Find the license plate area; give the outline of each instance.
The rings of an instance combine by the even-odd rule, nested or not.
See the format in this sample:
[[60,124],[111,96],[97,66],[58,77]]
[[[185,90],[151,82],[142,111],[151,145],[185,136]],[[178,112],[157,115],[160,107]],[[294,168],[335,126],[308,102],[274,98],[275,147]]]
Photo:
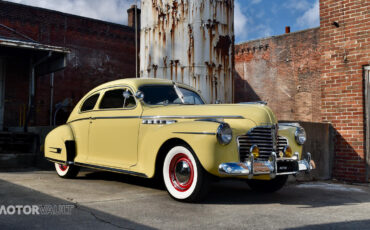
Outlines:
[[298,162],[296,161],[278,161],[277,164],[277,173],[279,173],[294,172],[298,171],[299,167],[298,166]]

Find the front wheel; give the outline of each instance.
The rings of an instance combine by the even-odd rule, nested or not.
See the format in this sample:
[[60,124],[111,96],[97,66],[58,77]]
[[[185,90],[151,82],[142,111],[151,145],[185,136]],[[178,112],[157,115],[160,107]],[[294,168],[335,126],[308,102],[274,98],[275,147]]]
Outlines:
[[287,174],[283,176],[278,176],[273,179],[269,180],[247,180],[247,183],[252,190],[260,192],[268,193],[272,193],[277,191],[281,189],[285,184],[288,178]]
[[78,166],[72,165],[65,165],[63,164],[55,163],[55,168],[58,175],[63,178],[75,178],[77,175],[80,169]]
[[190,149],[189,147],[181,146],[176,146],[171,149],[167,154],[164,160],[163,167],[163,175],[164,183],[168,192],[173,199],[189,202],[193,202],[202,200],[208,191],[209,183],[208,175],[201,165],[199,161]]

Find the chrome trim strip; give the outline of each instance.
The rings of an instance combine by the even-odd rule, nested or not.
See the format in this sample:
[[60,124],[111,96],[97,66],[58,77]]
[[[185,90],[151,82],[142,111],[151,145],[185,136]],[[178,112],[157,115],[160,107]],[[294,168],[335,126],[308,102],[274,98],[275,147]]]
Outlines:
[[76,165],[78,166],[91,168],[103,170],[107,171],[111,171],[125,174],[142,177],[147,178],[148,178],[148,176],[142,173],[135,172],[126,170],[118,169],[102,166],[88,164],[77,162],[67,162],[50,158],[46,157],[44,158],[47,160],[53,162],[65,164],[70,165]]
[[208,135],[216,135],[216,133],[208,132],[174,132],[172,133],[181,134],[193,134]]
[[131,119],[140,118],[140,116],[108,116],[106,117],[91,117],[92,120],[105,119]]
[[50,147],[48,148],[53,150],[48,150],[53,153],[60,154],[62,150],[62,148]]
[[108,117],[91,117],[76,119],[69,122],[67,124],[78,121],[85,120],[93,120],[110,119],[129,119],[142,118],[139,116],[113,116],[115,117],[111,116],[106,116]]
[[216,118],[223,119],[244,119],[244,117],[242,116],[227,116],[229,115],[221,116],[199,116],[193,115],[195,116],[142,116],[143,119],[199,119],[197,118],[204,119],[218,119]]
[[177,120],[157,120],[147,119],[143,119],[142,122],[142,124],[151,124],[164,125],[177,123]]
[[157,120],[162,119],[196,119],[200,118],[205,119],[218,119],[216,118],[223,119],[244,119],[244,117],[242,116],[118,116],[116,117],[89,117],[76,119],[71,121],[67,122],[67,124],[74,122],[83,120],[87,120],[92,119],[92,120],[97,119],[133,119],[137,118],[146,119],[153,119]]
[[66,164],[66,161],[63,161],[50,158],[46,157],[45,158],[45,159],[52,162]]
[[135,172],[132,171],[119,169],[107,167],[105,166],[101,166],[88,164],[84,163],[76,162],[74,164],[78,166],[85,167],[93,168],[95,169],[99,169],[107,171],[111,171],[126,174],[136,176],[147,178],[148,178],[146,174]]
[[89,120],[92,118],[88,117],[86,118],[81,118],[70,121],[65,124],[70,124],[70,123],[84,120]]

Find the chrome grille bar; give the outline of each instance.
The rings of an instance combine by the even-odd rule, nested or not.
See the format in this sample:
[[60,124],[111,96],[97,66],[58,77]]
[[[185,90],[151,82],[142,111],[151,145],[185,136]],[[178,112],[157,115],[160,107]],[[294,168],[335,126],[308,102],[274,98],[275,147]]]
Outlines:
[[[262,158],[268,158],[272,152],[279,152],[284,150],[285,146],[289,144],[285,137],[279,136],[275,139],[273,135],[277,135],[277,131],[274,126],[264,126],[262,127],[256,127],[250,130],[246,135],[240,136],[237,138],[239,151],[240,159],[243,163],[249,157],[250,153],[249,151],[252,145],[257,145],[259,149],[261,159]],[[277,143],[274,143],[274,139],[275,141]],[[276,148],[273,147],[276,146]]]

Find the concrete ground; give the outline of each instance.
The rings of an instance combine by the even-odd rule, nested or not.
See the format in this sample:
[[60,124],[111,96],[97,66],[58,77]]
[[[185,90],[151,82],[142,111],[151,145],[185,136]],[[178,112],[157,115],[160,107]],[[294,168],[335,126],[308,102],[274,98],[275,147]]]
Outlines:
[[0,205],[49,205],[70,204],[72,208],[72,215],[0,215],[0,229],[150,229],[154,228],[165,229],[370,229],[370,187],[366,185],[350,185],[328,182],[291,183],[275,194],[259,194],[251,191],[245,183],[241,181],[229,180],[216,183],[212,186],[212,191],[204,202],[199,204],[192,204],[176,202],[169,197],[166,191],[158,187],[150,180],[105,172],[85,171],[79,174],[78,178],[69,180],[59,178],[54,171],[27,170],[22,172],[0,172]]

